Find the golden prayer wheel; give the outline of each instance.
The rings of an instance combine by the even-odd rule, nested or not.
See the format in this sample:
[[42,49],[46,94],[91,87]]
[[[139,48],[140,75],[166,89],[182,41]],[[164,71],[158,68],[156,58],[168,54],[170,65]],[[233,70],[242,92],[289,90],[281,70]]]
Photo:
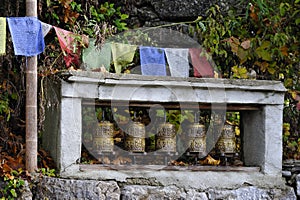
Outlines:
[[128,151],[133,152],[145,152],[145,125],[139,122],[134,122],[128,127],[125,142],[125,147]]
[[234,126],[227,124],[225,125],[224,126],[221,135],[217,144],[217,147],[221,153],[235,153],[236,149],[235,135]]
[[196,123],[195,123],[190,126],[188,134],[189,140],[189,152],[200,153],[205,153],[206,151],[206,134],[205,125]]
[[164,152],[176,152],[176,134],[175,125],[172,124],[167,122],[167,123],[160,124],[156,136],[156,149],[161,151]]
[[93,147],[95,150],[95,151],[99,153],[104,152],[113,152],[114,144],[113,136],[114,134],[114,125],[108,121],[104,121],[99,123],[97,129],[95,137],[94,135]]

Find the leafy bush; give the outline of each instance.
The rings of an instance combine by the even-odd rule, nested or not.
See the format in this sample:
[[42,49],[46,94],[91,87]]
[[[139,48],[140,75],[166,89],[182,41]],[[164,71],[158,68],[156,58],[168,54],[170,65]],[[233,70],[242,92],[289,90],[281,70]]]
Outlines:
[[206,48],[216,64],[223,77],[230,78],[253,78],[260,79],[279,80],[283,82],[288,91],[285,98],[284,121],[284,131],[283,135],[284,143],[284,158],[300,159],[300,142],[299,138],[300,116],[299,108],[300,102],[300,54],[299,50],[300,12],[300,0],[287,0],[283,1],[275,0],[251,0],[248,4],[242,3],[239,9],[229,9],[227,13],[223,14],[218,6],[214,6],[207,11],[207,16],[196,23],[195,28],[191,27],[190,30],[195,31],[201,44]]

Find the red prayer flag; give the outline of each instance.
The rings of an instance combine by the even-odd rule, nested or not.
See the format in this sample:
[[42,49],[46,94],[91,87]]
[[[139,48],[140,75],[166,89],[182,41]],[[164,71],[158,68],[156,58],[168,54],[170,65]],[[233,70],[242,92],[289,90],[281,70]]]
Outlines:
[[214,77],[214,72],[213,68],[205,56],[206,55],[201,55],[202,49],[198,48],[190,48],[189,51],[191,58],[192,63],[194,71],[194,77]]
[[71,64],[73,64],[78,67],[80,64],[80,53],[81,51],[80,46],[78,40],[75,40],[76,36],[78,39],[78,35],[82,40],[85,45],[85,40],[84,42],[86,36],[81,36],[69,31],[64,30],[54,26],[62,51],[63,49],[64,54],[64,58],[67,67],[70,67]]

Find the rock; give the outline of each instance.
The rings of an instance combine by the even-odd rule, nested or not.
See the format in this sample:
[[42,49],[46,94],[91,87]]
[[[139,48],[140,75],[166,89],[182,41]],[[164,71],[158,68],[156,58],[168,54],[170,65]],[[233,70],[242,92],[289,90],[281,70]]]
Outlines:
[[137,12],[141,19],[145,20],[146,21],[150,21],[158,18],[157,14],[154,12],[153,11],[153,10],[147,7],[145,7],[138,9],[138,11]]
[[299,173],[296,177],[296,192],[298,197],[300,198],[300,175]]
[[25,181],[25,183],[23,187],[20,191],[21,193],[20,197],[17,198],[20,200],[32,200],[33,196],[32,192],[29,186],[28,181]]
[[198,192],[194,190],[188,190],[187,193],[184,189],[173,186],[162,187],[139,185],[128,185],[123,188],[122,193],[122,199],[125,200],[130,200],[147,199],[151,200],[162,199],[185,199],[202,200],[206,200],[208,199],[205,193],[203,192]]
[[81,180],[63,179],[57,178],[43,177],[37,185],[37,193],[35,199],[60,199],[58,200],[65,199],[94,199],[92,200],[101,199],[109,199],[114,200],[112,199],[119,200],[120,198],[120,191],[119,187],[116,182],[112,181],[108,181],[86,180]]
[[289,187],[282,189],[262,189],[252,186],[248,187],[244,187],[233,190],[220,190],[210,189],[208,192],[208,198],[211,199],[225,199],[223,200],[230,199],[246,200],[259,199],[268,199],[270,200],[275,199],[296,200],[296,197],[294,193],[293,188]]
[[292,168],[291,171],[293,173],[300,173],[300,166],[296,166]]
[[293,174],[289,171],[282,171],[282,176],[285,177],[291,177],[292,175]]
[[197,192],[196,190],[192,189],[191,189],[187,191],[187,194],[185,199],[201,200],[208,200],[208,198],[205,192]]

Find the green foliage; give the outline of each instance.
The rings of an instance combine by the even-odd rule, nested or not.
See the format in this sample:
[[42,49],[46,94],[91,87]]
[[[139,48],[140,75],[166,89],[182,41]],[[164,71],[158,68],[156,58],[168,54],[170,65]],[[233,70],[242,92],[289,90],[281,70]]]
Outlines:
[[9,84],[7,80],[4,80],[0,86],[0,120],[4,120],[9,121],[10,119],[11,114],[13,111],[11,107],[10,102],[12,100],[17,100],[18,96],[18,94],[13,91],[13,88],[11,84]]
[[[298,2],[290,2],[268,1],[254,0],[245,8],[248,13],[244,16],[240,15],[234,10],[229,10],[226,15],[222,14],[219,7],[215,6],[209,9],[207,13],[207,18],[202,18],[196,25],[196,29],[200,43],[205,47],[212,56],[218,68],[225,77],[246,78],[245,76],[240,76],[236,66],[242,69],[254,69],[260,78],[278,80],[280,74],[284,74],[286,79],[290,78],[294,79],[295,73],[299,78],[299,70],[297,67],[300,60],[299,57],[299,26],[296,25],[299,23],[299,10],[300,6]],[[290,88],[296,85],[290,82],[286,82],[286,87]]]
[[218,69],[225,78],[251,78],[248,73],[255,71],[256,79],[262,79],[281,80],[289,91],[286,97],[286,103],[284,117],[285,122],[283,135],[284,143],[284,158],[292,158],[299,159],[300,148],[299,147],[299,119],[300,115],[296,108],[296,104],[300,102],[297,94],[300,90],[300,70],[299,66],[300,60],[299,42],[300,20],[300,1],[260,0],[250,0],[250,2],[239,9],[229,9],[227,13],[221,12],[219,6],[214,6],[207,11],[207,17],[201,19],[196,23],[195,28],[199,41],[208,51],[211,55]]
[[128,29],[125,21],[128,17],[128,15],[121,12],[121,7],[115,7],[115,4],[106,2],[97,7],[92,5],[88,8],[87,12],[82,10],[81,4],[74,1],[70,3],[71,12],[76,13],[76,21],[69,21],[72,23],[69,23],[71,29],[75,32],[83,33],[95,38],[99,34],[104,37],[110,36],[114,33],[123,31]]
[[0,197],[1,196],[0,200],[4,200],[6,199],[10,200],[14,199],[18,197],[18,193],[20,189],[24,186],[25,182],[24,181],[20,176],[21,175],[23,171],[21,169],[17,171],[15,170],[13,170],[9,173],[11,174],[5,174],[3,178],[5,185],[3,189],[2,187],[0,191],[1,193]]
[[43,168],[39,168],[37,171],[37,172],[43,174],[41,175],[52,177],[56,177],[57,176],[56,173],[55,169]]
[[7,95],[4,94],[3,96],[1,93],[0,98],[0,115],[6,118],[7,120],[7,122],[10,118],[10,114],[11,110],[9,106],[9,100],[7,96]]
[[119,31],[127,30],[127,24],[124,22],[122,22],[128,18],[128,15],[126,14],[121,13],[121,7],[115,8],[114,4],[112,3],[105,2],[105,3],[100,5],[100,8],[96,8],[93,6],[90,7],[90,12],[92,16],[92,17],[96,22],[100,22],[105,21],[115,25]]

